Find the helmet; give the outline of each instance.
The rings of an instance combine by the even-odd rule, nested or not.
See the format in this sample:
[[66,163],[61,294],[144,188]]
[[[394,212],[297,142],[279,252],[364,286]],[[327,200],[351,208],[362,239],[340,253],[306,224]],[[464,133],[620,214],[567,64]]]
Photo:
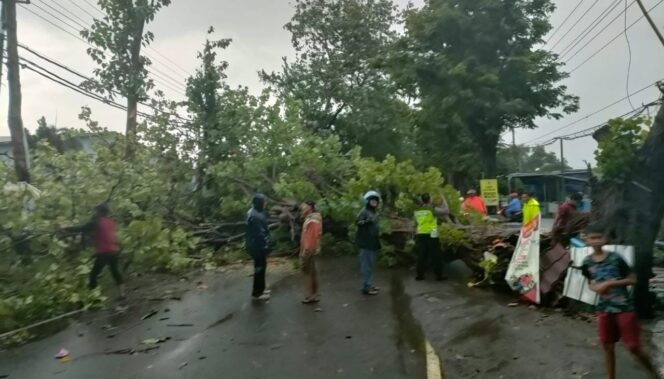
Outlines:
[[377,191],[371,190],[364,194],[363,198],[365,205],[368,203],[371,198],[373,198],[377,199],[380,203],[381,199],[381,195]]

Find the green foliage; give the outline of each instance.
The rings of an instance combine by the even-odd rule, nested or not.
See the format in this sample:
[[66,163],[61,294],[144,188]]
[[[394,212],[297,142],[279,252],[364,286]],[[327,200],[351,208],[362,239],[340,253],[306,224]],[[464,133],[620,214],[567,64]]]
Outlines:
[[466,246],[470,243],[470,238],[467,232],[464,230],[447,223],[442,223],[439,228],[439,236],[442,250],[446,252],[456,252],[457,249]]
[[595,154],[599,170],[602,174],[603,180],[616,183],[624,183],[631,173],[635,172],[637,168],[641,165],[637,153],[645,141],[647,134],[647,129],[650,124],[649,120],[643,117],[632,119],[622,119],[618,118],[610,120],[599,141],[597,150]]
[[[554,8],[552,1],[500,0],[475,1],[453,0],[427,0],[423,7],[410,9],[406,13],[406,34],[395,46],[388,60],[394,75],[403,86],[419,97],[424,121],[417,132],[426,134],[418,141],[429,142],[422,147],[429,152],[450,145],[460,145],[465,152],[471,138],[488,178],[496,175],[496,153],[501,134],[510,127],[535,128],[534,119],[538,117],[561,118],[562,114],[577,111],[579,99],[566,93],[567,87],[557,84],[568,75],[561,71],[562,63],[557,61],[554,54],[538,47],[550,28],[549,17]],[[443,129],[448,133],[430,132],[427,128]]]
[[164,228],[159,218],[152,218],[145,220],[132,220],[127,227],[123,229],[120,235],[121,244],[133,262],[151,271],[172,272],[180,271],[191,266],[192,260],[188,257],[188,253],[197,250],[198,239],[193,237],[181,228],[177,227],[171,228]]
[[410,155],[411,128],[410,124],[411,110],[398,94],[397,88],[379,64],[380,58],[385,55],[395,37],[396,9],[391,0],[297,0],[294,5],[295,14],[285,28],[292,34],[292,43],[296,53],[295,62],[284,61],[282,72],[277,74],[263,73],[263,80],[277,87],[282,97],[294,98],[301,103],[301,109],[306,128],[322,135],[336,134],[342,143],[345,151],[360,146],[364,155],[381,159],[390,154],[403,158]]
[[150,32],[144,32],[145,25],[153,20],[157,12],[163,7],[170,5],[171,0],[132,0],[128,1],[106,0],[98,0],[99,5],[105,14],[103,18],[95,19],[90,29],[81,31],[81,35],[94,46],[87,50],[88,54],[99,67],[93,70],[99,81],[86,83],[90,88],[106,94],[112,98],[118,93],[122,96],[134,98],[139,101],[146,100],[148,91],[154,87],[154,82],[148,77],[148,68],[152,62],[146,57],[140,55],[141,47],[149,45],[154,39],[154,35]]

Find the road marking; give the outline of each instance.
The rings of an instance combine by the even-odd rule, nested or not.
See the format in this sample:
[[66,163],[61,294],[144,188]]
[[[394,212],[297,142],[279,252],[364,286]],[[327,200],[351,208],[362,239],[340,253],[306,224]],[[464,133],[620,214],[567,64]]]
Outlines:
[[427,379],[444,379],[443,368],[440,359],[438,355],[428,340],[425,340],[426,357],[427,367]]

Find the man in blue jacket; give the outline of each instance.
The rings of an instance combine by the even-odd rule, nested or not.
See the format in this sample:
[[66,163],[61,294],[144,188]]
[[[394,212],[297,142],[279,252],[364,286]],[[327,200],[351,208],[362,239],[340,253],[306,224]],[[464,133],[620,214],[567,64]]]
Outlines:
[[252,297],[256,300],[269,300],[269,291],[266,291],[265,279],[267,266],[267,257],[271,251],[271,241],[267,217],[265,213],[265,196],[261,194],[256,194],[252,201],[252,207],[247,213],[246,236],[245,245],[254,262],[254,275]]

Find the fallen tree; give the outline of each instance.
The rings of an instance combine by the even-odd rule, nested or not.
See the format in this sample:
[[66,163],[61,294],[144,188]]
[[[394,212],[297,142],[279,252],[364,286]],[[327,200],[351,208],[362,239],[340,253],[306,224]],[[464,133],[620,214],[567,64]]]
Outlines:
[[[654,244],[661,227],[664,216],[664,171],[661,166],[664,161],[664,107],[660,107],[651,128],[645,133],[643,127],[645,119],[619,120],[610,120],[607,127],[597,136],[599,143],[597,158],[601,176],[595,179],[593,186],[593,213],[597,221],[609,227],[611,242],[619,244],[635,246],[635,271],[638,279],[634,294],[637,312],[641,318],[653,318],[654,297],[649,290],[649,281],[653,275],[652,271]],[[664,85],[660,85],[660,90],[664,91]]]

